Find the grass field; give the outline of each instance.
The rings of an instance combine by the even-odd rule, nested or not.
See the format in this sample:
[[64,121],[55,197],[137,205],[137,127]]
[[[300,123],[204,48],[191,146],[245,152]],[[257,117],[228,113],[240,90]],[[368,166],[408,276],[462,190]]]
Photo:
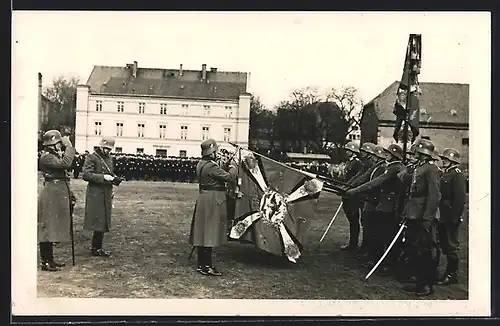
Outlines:
[[[187,242],[192,214],[197,192],[197,184],[134,181],[126,182],[116,188],[111,232],[105,235],[104,247],[114,253],[111,258],[90,257],[90,233],[82,229],[86,183],[81,180],[72,180],[72,186],[78,199],[75,209],[75,238],[76,266],[71,266],[71,245],[61,244],[54,248],[56,257],[66,262],[67,266],[61,271],[53,273],[38,271],[38,295],[44,297],[115,298],[200,298],[223,299],[329,299],[410,300],[416,298],[401,291],[401,284],[392,278],[374,274],[367,283],[363,279],[368,270],[361,268],[356,259],[339,250],[339,246],[346,242],[348,235],[348,223],[342,211],[320,246],[319,240],[340,202],[336,196],[323,192],[317,204],[317,217],[313,219],[305,251],[297,263],[293,264],[257,250],[252,246],[232,242],[214,251],[214,263],[224,273],[224,277],[205,277],[195,272],[196,254],[191,261],[186,260],[191,248]],[[432,299],[455,299],[466,300],[468,296],[468,237],[467,232],[468,214],[466,214],[461,232],[462,249],[461,254],[461,283],[450,287],[436,287],[436,292]]]

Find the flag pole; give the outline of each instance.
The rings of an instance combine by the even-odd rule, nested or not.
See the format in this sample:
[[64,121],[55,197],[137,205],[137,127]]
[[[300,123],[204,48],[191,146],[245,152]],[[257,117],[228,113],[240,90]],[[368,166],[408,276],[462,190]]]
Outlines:
[[412,43],[413,39],[411,33],[410,36],[407,52],[408,50],[407,57],[407,64],[405,68],[407,71],[407,88],[406,92],[405,111],[403,123],[404,127],[403,132],[403,154],[402,164],[406,164],[407,159],[406,155],[407,151],[408,135],[409,128],[408,124],[409,116],[409,105],[411,89],[410,83],[411,81],[411,71],[412,67],[410,67],[411,63]]

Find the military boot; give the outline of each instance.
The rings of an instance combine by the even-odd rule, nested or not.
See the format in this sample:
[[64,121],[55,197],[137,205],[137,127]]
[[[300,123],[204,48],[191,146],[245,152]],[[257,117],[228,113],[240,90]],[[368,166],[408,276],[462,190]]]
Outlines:
[[437,285],[446,285],[457,284],[458,282],[458,259],[454,257],[448,257],[447,260],[447,265],[445,273],[441,279],[436,282]]
[[428,296],[433,294],[434,292],[433,286],[425,285],[424,285],[417,290],[415,294],[420,297]]

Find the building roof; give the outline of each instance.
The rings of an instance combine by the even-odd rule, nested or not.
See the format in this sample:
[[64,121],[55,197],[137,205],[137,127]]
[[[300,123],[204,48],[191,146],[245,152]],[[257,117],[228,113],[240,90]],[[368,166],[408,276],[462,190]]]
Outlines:
[[[421,124],[430,123],[446,123],[469,124],[469,84],[448,83],[420,82],[421,91],[420,100],[420,120]],[[377,116],[380,121],[395,121],[395,116],[393,112],[399,82],[395,81],[390,85],[381,93],[371,101],[364,106],[375,104]]]
[[329,160],[332,158],[331,157],[325,154],[312,154],[296,153],[292,153],[288,152],[290,153],[286,153],[287,157],[291,158],[292,159],[303,159],[322,160]]
[[226,99],[233,100],[238,99],[240,95],[247,94],[247,73],[239,72],[234,72],[218,71],[210,69],[206,69],[206,80],[202,80],[202,70],[182,70],[182,76],[179,69],[142,68],[137,66],[137,72],[135,77],[133,76],[134,64],[128,64],[122,67],[112,66],[94,66],[86,84],[90,87],[90,92],[96,94],[116,94],[139,95],[182,98]]

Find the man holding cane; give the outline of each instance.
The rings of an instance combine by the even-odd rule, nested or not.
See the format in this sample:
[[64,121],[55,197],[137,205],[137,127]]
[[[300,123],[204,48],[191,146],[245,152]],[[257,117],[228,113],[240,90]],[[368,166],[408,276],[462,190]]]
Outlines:
[[38,198],[38,240],[40,248],[41,264],[42,271],[58,271],[60,267],[66,266],[65,264],[54,260],[53,247],[54,242],[63,242],[71,240],[71,208],[74,203],[74,196],[69,185],[70,180],[68,172],[72,164],[76,151],[68,137],[62,137],[59,131],[55,130],[49,130],[43,136],[43,144],[45,152],[40,156],[40,170],[42,171],[44,179],[44,187]]

